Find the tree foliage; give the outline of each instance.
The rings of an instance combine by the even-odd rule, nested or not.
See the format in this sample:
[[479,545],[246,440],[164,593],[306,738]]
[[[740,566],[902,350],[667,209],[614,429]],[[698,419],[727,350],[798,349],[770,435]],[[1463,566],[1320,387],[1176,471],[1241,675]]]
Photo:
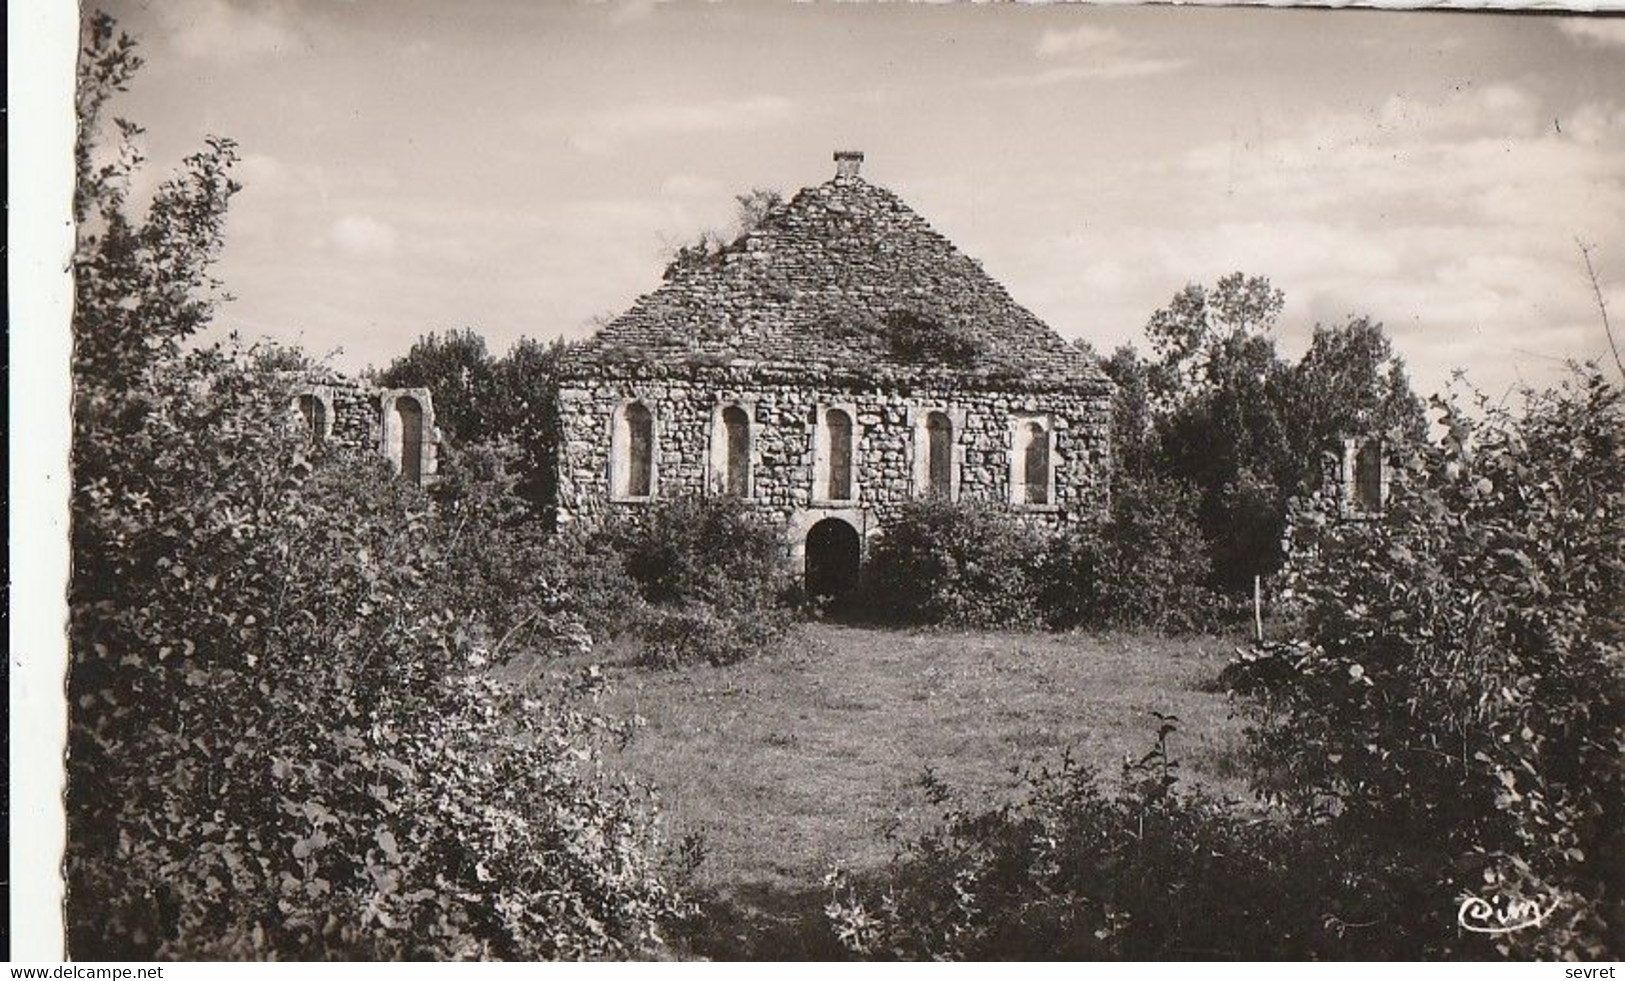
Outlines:
[[1120,349],[1104,366],[1119,386],[1112,421],[1119,483],[1156,477],[1188,484],[1199,492],[1198,520],[1205,538],[1213,585],[1232,592],[1249,590],[1254,576],[1274,574],[1284,557],[1281,547],[1291,500],[1319,489],[1324,454],[1340,447],[1342,438],[1397,429],[1414,437],[1423,427],[1421,405],[1381,325],[1361,316],[1335,326],[1317,326],[1308,353],[1295,365],[1280,356],[1274,338],[1285,296],[1266,279],[1237,272],[1211,286],[1189,285],[1149,318],[1145,331],[1156,359],[1143,361],[1131,348]]
[[1484,894],[1559,906],[1541,927],[1504,935],[1497,946],[1517,956],[1618,955],[1624,921],[1617,874],[1625,855],[1618,816],[1625,808],[1625,562],[1618,546],[1625,488],[1625,400],[1592,366],[1558,389],[1529,394],[1520,414],[1482,401],[1473,412],[1439,401],[1444,439],[1399,444],[1397,475],[1381,521],[1334,520],[1324,512],[1301,534],[1307,548],[1291,579],[1309,614],[1300,639],[1255,652],[1229,672],[1233,683],[1266,706],[1253,742],[1263,789],[1387,863],[1392,877],[1411,881],[1423,894],[1402,925],[1425,933],[1430,950],[1483,950],[1454,936],[1452,918],[1463,897]]
[[[159,189],[142,218],[128,216],[127,186],[139,154],[121,149],[106,166],[88,128],[81,143],[77,207],[85,218],[75,256],[76,297],[66,881],[70,954],[76,958],[603,957],[649,952],[685,906],[670,888],[656,815],[644,790],[604,772],[599,751],[629,729],[596,709],[597,674],[496,681],[491,667],[522,650],[540,667],[554,651],[579,651],[582,635],[549,588],[538,544],[503,520],[515,506],[499,459],[469,457],[433,499],[393,478],[378,459],[309,452],[290,419],[285,354],[198,343],[221,295],[211,275],[231,194],[234,146],[216,138]],[[134,45],[100,14],[90,21],[80,72],[92,120],[135,70]]]
[[567,346],[561,338],[549,343],[522,337],[499,359],[490,354],[484,337],[471,329],[426,334],[377,376],[380,385],[429,388],[434,401],[437,422],[452,442],[466,447],[509,444],[515,455],[512,464],[519,477],[515,493],[530,506],[531,515],[550,524],[557,499],[558,426],[558,370]]
[[874,616],[904,623],[974,627],[1029,627],[1044,622],[1040,599],[1044,574],[1045,542],[1043,536],[1000,511],[980,505],[930,498],[908,503],[888,524],[872,548],[866,569],[863,593]]
[[671,258],[663,277],[669,280],[681,269],[711,260],[760,227],[772,213],[784,204],[783,194],[775,189],[757,187],[735,197],[735,215],[731,228],[726,231],[710,228],[701,232],[693,240],[679,243],[671,249]]

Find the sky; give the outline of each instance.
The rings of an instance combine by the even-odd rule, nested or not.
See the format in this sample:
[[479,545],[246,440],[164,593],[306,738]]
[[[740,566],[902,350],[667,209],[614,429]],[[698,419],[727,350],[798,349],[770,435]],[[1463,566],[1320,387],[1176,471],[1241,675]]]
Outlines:
[[150,188],[211,133],[237,139],[243,156],[219,274],[234,295],[220,322],[249,335],[295,342],[347,369],[385,365],[425,332],[472,327],[499,353],[520,337],[579,337],[659,284],[670,246],[731,223],[735,195],[760,186],[789,193],[832,177],[834,149],[864,150],[864,177],[892,189],[1061,334],[1107,350],[1142,339],[1145,320],[1185,285],[1237,271],[1266,276],[1288,297],[1278,334],[1288,356],[1302,353],[1314,326],[1364,314],[1384,323],[1423,394],[1444,388],[1457,368],[1492,395],[1520,382],[1549,384],[1567,358],[1605,358],[1608,347],[1576,238],[1589,244],[1616,317],[1625,328],[1625,18],[1441,12],[742,2],[605,3],[390,0],[119,0],[104,5],[139,40],[147,65],[113,110],[145,126]]

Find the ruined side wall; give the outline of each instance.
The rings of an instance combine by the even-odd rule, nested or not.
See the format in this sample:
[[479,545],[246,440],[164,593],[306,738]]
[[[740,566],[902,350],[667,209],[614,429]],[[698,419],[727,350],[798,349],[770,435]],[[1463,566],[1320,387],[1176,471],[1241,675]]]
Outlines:
[[[561,390],[561,517],[592,525],[616,510],[635,512],[648,504],[611,501],[609,478],[613,417],[628,400],[639,400],[655,414],[657,499],[705,493],[714,419],[719,405],[739,404],[752,414],[753,504],[795,532],[812,517],[839,511],[855,512],[861,531],[872,534],[915,495],[916,424],[910,410],[943,409],[962,421],[955,435],[960,502],[984,502],[1015,511],[1028,523],[1050,529],[1098,515],[1108,505],[1110,397],[1086,392],[1020,393],[920,387],[889,389],[811,388],[738,380],[731,383],[671,378],[579,380]],[[844,507],[821,503],[814,498],[815,414],[821,405],[844,405],[855,409],[854,467],[858,501]],[[1055,497],[1052,506],[1009,505],[1012,419],[1047,414],[1052,422]]]
[[[395,400],[404,396],[415,400],[422,409],[421,477],[424,483],[432,482],[438,470],[438,451],[441,435],[436,426],[431,392],[425,388],[381,389],[334,373],[312,378],[302,378],[291,381],[292,403],[289,408],[296,426],[305,436],[318,435],[321,443],[330,448],[381,454],[400,470],[400,434],[394,430],[399,421],[393,413]],[[299,412],[298,403],[302,396],[314,397],[323,408],[322,427],[320,434],[311,434]]]

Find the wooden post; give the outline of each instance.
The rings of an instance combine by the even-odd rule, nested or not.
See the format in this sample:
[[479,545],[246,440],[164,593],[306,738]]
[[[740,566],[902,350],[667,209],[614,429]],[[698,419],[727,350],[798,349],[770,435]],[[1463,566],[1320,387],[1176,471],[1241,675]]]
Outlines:
[[1262,643],[1263,637],[1261,602],[1261,576],[1255,575],[1254,586],[1255,639]]

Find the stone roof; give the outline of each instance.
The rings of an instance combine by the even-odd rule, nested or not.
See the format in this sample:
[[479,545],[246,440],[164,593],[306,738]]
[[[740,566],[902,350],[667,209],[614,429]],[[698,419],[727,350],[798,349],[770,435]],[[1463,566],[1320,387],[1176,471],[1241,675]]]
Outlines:
[[571,352],[566,363],[567,376],[647,377],[686,374],[881,385],[915,382],[960,387],[1026,389],[1106,389],[1110,385],[1093,357],[1070,344],[1010,296],[1002,286],[890,191],[866,181],[847,162],[833,180],[804,190],[769,212],[756,228],[719,250],[682,257],[667,270],[666,282]]

